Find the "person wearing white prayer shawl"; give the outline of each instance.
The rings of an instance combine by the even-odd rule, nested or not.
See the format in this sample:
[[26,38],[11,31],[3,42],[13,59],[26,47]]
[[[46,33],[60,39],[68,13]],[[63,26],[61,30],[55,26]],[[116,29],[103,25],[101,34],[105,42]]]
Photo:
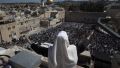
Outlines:
[[62,32],[58,32],[60,33],[58,34],[56,39],[54,45],[49,48],[48,51],[48,67],[51,68],[76,68],[76,66],[78,59],[77,53],[77,49],[75,45],[70,45],[69,42],[67,34],[65,31],[60,31]]

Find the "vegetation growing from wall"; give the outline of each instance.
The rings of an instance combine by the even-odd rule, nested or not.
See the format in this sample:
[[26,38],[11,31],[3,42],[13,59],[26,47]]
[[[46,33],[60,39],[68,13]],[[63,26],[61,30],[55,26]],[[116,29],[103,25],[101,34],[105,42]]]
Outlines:
[[89,2],[91,3],[84,3],[80,5],[80,9],[84,11],[91,12],[103,12],[104,10],[104,3],[99,2],[101,3],[97,2],[99,3],[95,3]]
[[79,11],[92,12],[103,12],[104,10],[105,3],[101,2],[93,3],[95,2],[81,2],[83,3],[79,2],[80,3],[74,2],[66,2],[62,3],[57,3],[62,7],[63,7],[68,11]]

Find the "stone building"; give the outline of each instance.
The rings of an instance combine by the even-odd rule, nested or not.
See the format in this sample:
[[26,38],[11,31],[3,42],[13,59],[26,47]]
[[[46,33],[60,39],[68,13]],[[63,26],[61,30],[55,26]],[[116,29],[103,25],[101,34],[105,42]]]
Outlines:
[[22,36],[25,36],[26,35],[31,31],[39,29],[39,31],[42,26],[40,25],[41,21],[41,20],[45,20],[46,19],[50,22],[46,24],[52,24],[48,26],[52,26],[58,23],[55,22],[58,22],[64,18],[64,12],[62,11],[57,11],[57,15],[56,13],[55,18],[49,21],[49,19],[50,17],[51,19],[51,15],[52,11],[51,12],[47,11],[49,12],[44,12],[46,13],[39,15],[41,16],[36,17],[22,18],[20,17],[19,19],[15,18],[15,21],[14,21],[7,19],[0,20],[0,43],[4,42],[2,41],[6,42],[10,42],[14,39],[18,39]]
[[12,40],[15,36],[18,37],[20,36],[18,31],[18,27],[17,27],[15,22],[11,23],[5,23],[5,21],[1,21],[0,24],[1,22],[0,29],[0,35],[1,39],[0,37],[1,41],[0,42],[4,42],[2,41],[7,42],[13,41]]
[[0,23],[1,23],[0,28],[0,42],[4,41],[5,42],[10,42],[13,40],[11,39],[17,38],[15,39],[19,39],[19,37],[25,35],[30,31],[35,30],[35,29],[40,27],[40,23],[39,25],[40,21],[40,18],[39,17],[37,18],[33,18],[21,20],[20,21],[10,22],[8,24],[8,21],[5,21],[1,20]]
[[29,32],[29,31],[34,30],[38,27],[40,27],[39,21],[40,23],[40,18],[38,17],[36,18],[31,18],[23,20],[17,22],[17,25],[19,29],[20,35],[24,35]]

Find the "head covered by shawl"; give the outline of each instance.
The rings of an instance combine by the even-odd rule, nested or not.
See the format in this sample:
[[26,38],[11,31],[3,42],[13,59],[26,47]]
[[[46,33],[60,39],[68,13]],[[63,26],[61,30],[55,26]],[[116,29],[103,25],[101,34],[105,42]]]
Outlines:
[[69,42],[67,34],[65,31],[60,31],[62,32],[58,32],[60,33],[58,34],[54,44],[54,46],[50,47],[48,50],[48,56],[49,68],[75,68],[75,66],[77,63],[78,59],[77,54],[77,50],[75,45],[70,45]]

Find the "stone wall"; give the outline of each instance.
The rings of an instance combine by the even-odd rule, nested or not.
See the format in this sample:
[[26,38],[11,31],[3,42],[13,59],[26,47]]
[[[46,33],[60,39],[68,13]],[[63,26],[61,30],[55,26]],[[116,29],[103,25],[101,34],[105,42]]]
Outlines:
[[79,22],[84,23],[96,23],[99,17],[104,17],[108,14],[107,13],[101,12],[74,12],[66,11],[65,14],[65,22],[76,22],[81,23]]
[[3,24],[5,25],[0,25],[1,36],[1,40],[5,42],[11,42],[14,35],[15,36],[19,38],[19,35],[20,37],[18,30],[19,32],[17,25],[17,23],[13,22],[14,23]]

